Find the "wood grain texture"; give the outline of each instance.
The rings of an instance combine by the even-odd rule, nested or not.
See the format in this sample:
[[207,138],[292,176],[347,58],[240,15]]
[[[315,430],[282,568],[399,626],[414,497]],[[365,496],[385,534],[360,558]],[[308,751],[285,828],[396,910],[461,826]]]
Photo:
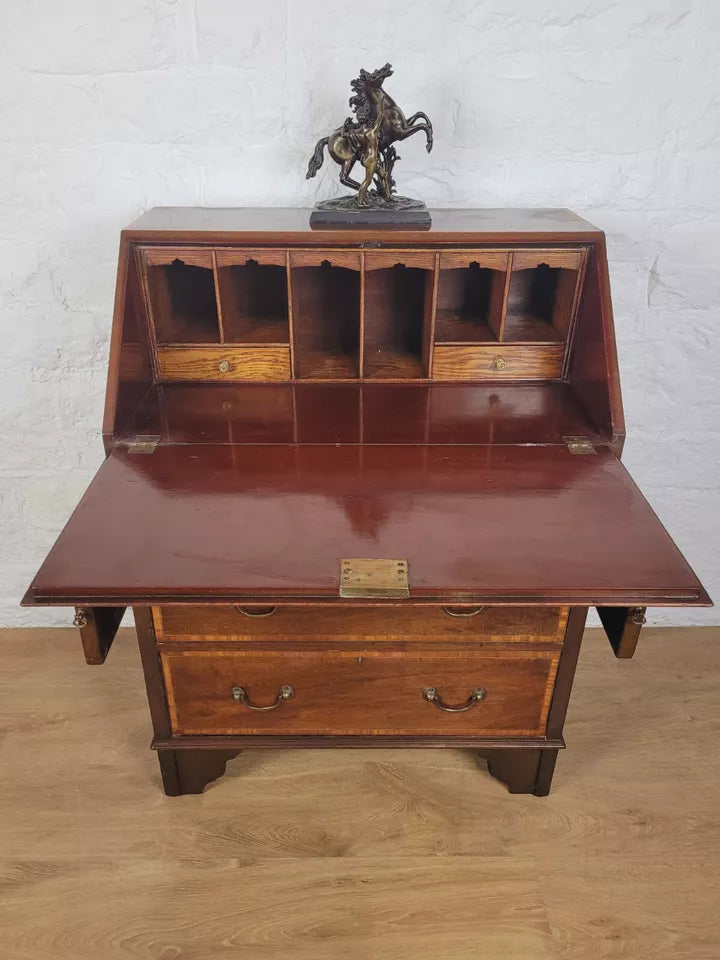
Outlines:
[[176,259],[189,266],[197,266],[212,269],[213,265],[213,251],[209,248],[185,246],[171,247],[165,246],[141,247],[141,253],[147,266],[159,266],[172,264]]
[[[133,240],[200,242],[244,242],[248,244],[278,245],[284,243],[325,247],[332,244],[378,243],[378,227],[372,225],[356,228],[343,225],[335,229],[311,229],[309,223],[311,208],[259,208],[157,207],[147,211],[122,232]],[[600,230],[568,209],[502,208],[454,208],[450,209],[433,209],[431,229],[408,226],[387,231],[385,242],[388,247],[405,244],[424,246],[436,243],[482,243],[497,245],[512,242],[539,243],[576,242],[601,236]]]
[[411,250],[407,251],[397,250],[399,251],[366,252],[364,265],[366,271],[390,268],[399,264],[409,268],[413,267],[431,271],[435,270],[435,253],[431,251]]
[[[231,956],[277,960],[337,960],[338,956],[379,960],[477,960],[478,956],[516,960],[709,960],[720,954],[720,925],[714,894],[720,862],[716,767],[710,761],[717,746],[720,629],[647,630],[647,641],[632,662],[615,661],[601,631],[587,631],[565,731],[571,748],[560,753],[552,795],[543,800],[515,795],[480,771],[470,750],[247,752],[229,763],[225,777],[200,796],[163,798],[156,758],[147,748],[150,734],[137,645],[131,631],[121,631],[104,669],[84,669],[74,629],[3,631],[0,823],[0,955],[9,960],[137,960],[227,960]],[[54,683],[38,684],[38,662]]]
[[[402,265],[392,264],[374,269],[365,275],[364,293],[363,332],[364,336],[363,369],[365,378],[400,378],[417,379],[427,376],[423,363],[424,330],[433,309],[427,299],[433,295],[432,271],[435,257],[430,253],[431,270],[422,269],[415,265]],[[372,255],[365,254],[366,267]]]
[[[617,458],[600,447],[594,456],[574,456],[563,446],[261,445],[191,444],[157,447],[150,457],[115,448],[103,464],[36,576],[25,602],[137,604],[147,602],[280,602],[300,599],[348,603],[339,599],[339,557],[364,557],[371,539],[373,556],[408,560],[411,597],[415,602],[565,605],[709,605],[705,590]],[[103,526],[103,553],[93,550],[100,522]]]
[[158,749],[158,759],[166,796],[197,795],[203,793],[208,784],[220,778],[225,772],[227,763],[239,754],[239,750],[199,750],[191,755],[187,752],[168,749]]
[[124,429],[153,382],[153,358],[146,318],[146,311],[140,265],[133,249],[127,241],[121,241],[119,249],[111,336],[102,430],[106,452],[111,445],[114,437]]
[[479,267],[492,269],[498,271],[505,271],[508,265],[508,250],[475,249],[477,250],[463,250],[443,251],[440,255],[440,269],[466,268],[473,263],[477,263]]
[[598,611],[602,624],[616,657],[620,659],[631,659],[635,653],[641,630],[645,622],[646,607],[600,607]]
[[101,608],[84,607],[77,609],[77,617],[81,624],[79,630],[86,663],[90,665],[100,665],[104,663],[125,611],[125,607],[113,607]]
[[[266,382],[287,380],[290,375],[290,347],[279,345],[266,345],[255,347],[238,347],[228,344],[221,347],[162,347],[157,350],[160,379],[170,381],[215,381],[220,382],[261,381]],[[229,370],[220,369],[220,364],[229,364]]]
[[336,267],[350,269],[359,271],[361,267],[361,254],[352,250],[334,249],[327,250],[310,250],[290,251],[290,268],[313,266],[320,266],[326,261]]
[[214,251],[217,265],[219,268],[236,265],[246,265],[249,261],[253,260],[260,265],[275,265],[285,267],[287,254],[285,250],[280,248],[272,249],[245,247],[228,247],[226,248],[216,248]]
[[613,450],[619,456],[622,451],[625,434],[625,425],[621,392],[605,240],[603,236],[590,250],[586,263],[582,293],[579,297],[576,320],[573,327],[566,373],[577,396],[600,430],[612,439]]
[[[173,734],[244,734],[393,735],[416,734],[431,736],[530,737],[543,735],[559,656],[558,652],[522,651],[417,650],[407,651],[365,649],[361,647],[324,650],[248,650],[244,648],[233,651],[201,650],[163,651],[161,655]],[[449,705],[463,705],[475,687],[485,687],[488,696],[463,713],[447,713],[423,699],[422,689],[436,686],[442,700]],[[290,684],[296,695],[271,711],[259,713],[232,699],[230,691],[236,684],[245,688],[250,702],[263,707],[275,702],[281,687]]]
[[[436,380],[522,380],[559,379],[562,373],[565,346],[560,344],[534,345],[502,344],[465,346],[436,344],[433,356],[432,378]],[[496,367],[497,360],[502,360],[505,365],[501,370]]]
[[[268,344],[289,343],[289,336],[287,274],[285,263],[281,265],[252,262],[248,264],[219,265],[215,272],[217,302],[224,342]],[[280,259],[285,260],[284,253]]]
[[[331,606],[258,608],[244,607],[249,613],[275,610],[270,615],[259,617],[245,616],[232,605],[184,605],[152,608],[157,636],[167,641],[172,639],[207,641],[226,639],[237,641],[278,640],[313,640],[319,637],[328,639],[419,642],[442,639],[478,642],[556,642],[562,639],[568,613],[567,607],[486,607],[473,617],[459,617],[446,613],[442,607],[413,605],[397,606],[365,606],[340,608]],[[457,613],[478,608],[458,606],[449,608]]]
[[[355,377],[359,375],[360,310],[361,300],[361,253],[342,255],[329,266],[327,258],[310,253],[297,266],[294,257],[301,255],[290,253],[291,310],[293,327],[294,361],[295,375],[300,378],[329,379]],[[357,270],[352,266],[357,259]]]
[[585,249],[581,248],[575,249],[563,249],[557,248],[524,250],[520,248],[513,251],[512,270],[519,270],[532,268],[543,265],[553,268],[562,268],[576,270],[580,268],[586,253]]
[[513,443],[560,444],[565,436],[585,435],[597,442],[603,442],[566,384],[558,383],[537,383],[475,384],[447,383],[417,384],[391,384],[380,382],[325,384],[302,382],[294,384],[237,384],[169,383],[151,389],[121,436],[124,440],[138,434],[160,435],[162,443],[289,443],[293,441],[293,409],[297,418],[297,443],[357,444],[362,439],[369,444],[504,444]]

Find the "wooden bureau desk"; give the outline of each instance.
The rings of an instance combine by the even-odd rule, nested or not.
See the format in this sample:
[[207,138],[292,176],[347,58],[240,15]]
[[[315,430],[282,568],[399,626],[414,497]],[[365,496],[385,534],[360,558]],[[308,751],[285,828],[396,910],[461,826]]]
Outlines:
[[597,606],[616,656],[632,656],[647,605],[708,605],[710,599],[619,460],[624,429],[603,233],[568,211],[435,211],[432,230],[308,230],[305,210],[156,209],[122,233],[104,427],[106,459],[28,590],[25,604],[72,605],[88,663],[103,663],[126,606],[134,609],[160,767],[167,794],[200,792],[241,749],[310,746],[444,746],[476,749],[512,791],[548,794],[588,607]]

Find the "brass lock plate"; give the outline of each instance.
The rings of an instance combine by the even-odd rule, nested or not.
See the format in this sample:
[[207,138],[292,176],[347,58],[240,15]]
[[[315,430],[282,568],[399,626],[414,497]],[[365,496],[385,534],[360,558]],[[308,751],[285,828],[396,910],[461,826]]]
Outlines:
[[576,455],[595,455],[597,452],[591,440],[586,436],[565,436],[563,439],[570,453]]
[[408,571],[408,562],[404,559],[374,559],[353,558],[340,560],[340,598],[409,598]]
[[128,453],[133,454],[152,454],[155,450],[160,440],[160,435],[137,435],[134,438],[121,442],[127,449]]

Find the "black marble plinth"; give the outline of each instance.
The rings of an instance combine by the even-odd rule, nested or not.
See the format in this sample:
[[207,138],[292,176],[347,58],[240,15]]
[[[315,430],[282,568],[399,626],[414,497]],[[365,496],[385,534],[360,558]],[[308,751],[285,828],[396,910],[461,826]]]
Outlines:
[[411,225],[417,228],[430,228],[432,220],[426,205],[422,201],[404,197],[394,197],[391,202],[374,195],[368,197],[367,206],[358,206],[356,196],[352,195],[318,203],[311,213],[309,225],[313,228],[342,225],[355,226],[370,226],[391,228],[406,225]]

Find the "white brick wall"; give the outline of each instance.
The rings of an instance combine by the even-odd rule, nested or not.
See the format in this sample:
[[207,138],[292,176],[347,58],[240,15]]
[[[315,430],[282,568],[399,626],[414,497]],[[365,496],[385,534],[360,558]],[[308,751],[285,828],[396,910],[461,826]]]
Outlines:
[[[0,313],[2,320],[0,462],[0,623],[68,623],[65,611],[21,611],[16,604],[101,459],[100,425],[119,229],[152,205],[306,205],[335,191],[335,171],[327,161],[318,180],[304,180],[307,158],[316,139],[348,115],[349,81],[363,65],[370,70],[390,60],[397,70],[386,86],[408,112],[423,108],[435,122],[435,151],[428,157],[420,137],[401,147],[400,187],[438,206],[569,206],[607,230],[629,438],[625,461],[712,594],[720,598],[718,463],[720,428],[719,348],[720,256],[720,6],[713,0],[563,0],[550,5],[528,0],[305,0],[128,0],[112,5],[91,0],[5,0],[0,7]],[[653,622],[720,622],[718,612],[654,611]]]

